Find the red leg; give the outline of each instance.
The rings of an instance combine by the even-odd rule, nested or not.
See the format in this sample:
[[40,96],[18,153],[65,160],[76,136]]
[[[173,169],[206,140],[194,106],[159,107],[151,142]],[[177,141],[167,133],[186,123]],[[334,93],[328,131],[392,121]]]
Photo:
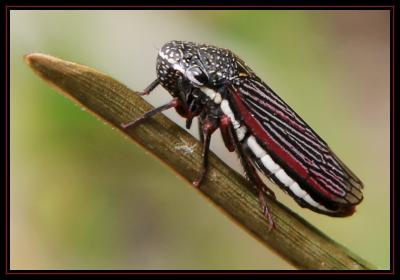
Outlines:
[[231,152],[232,152],[235,150],[235,146],[233,142],[233,140],[230,134],[231,125],[231,121],[229,117],[227,115],[223,115],[220,119],[220,128],[222,137],[225,145],[227,149]]
[[261,189],[259,192],[259,203],[262,210],[263,214],[268,220],[269,226],[268,231],[271,231],[275,226],[272,216],[267,206],[266,195]]
[[244,151],[243,145],[238,139],[236,134],[233,129],[232,125],[230,125],[227,130],[226,137],[230,138],[228,143],[233,143],[235,149],[238,155],[244,170],[246,178],[256,186],[258,190],[258,193],[260,206],[264,215],[268,219],[269,227],[270,231],[274,226],[274,222],[272,216],[269,211],[267,205],[266,194],[275,199],[275,195],[272,190],[267,187],[259,176],[251,160],[248,155]]
[[200,175],[194,182],[193,180],[193,185],[197,187],[201,187],[200,186],[208,172],[208,156],[211,137],[212,133],[216,130],[217,126],[209,120],[205,120],[202,127],[203,135],[204,135],[203,140],[203,152],[202,150],[203,166]]
[[131,126],[134,126],[147,119],[155,115],[156,114],[171,108],[176,107],[180,104],[180,101],[177,99],[179,98],[174,98],[168,103],[145,113],[143,116],[138,119],[137,120],[126,123],[121,124],[121,127],[125,129]]

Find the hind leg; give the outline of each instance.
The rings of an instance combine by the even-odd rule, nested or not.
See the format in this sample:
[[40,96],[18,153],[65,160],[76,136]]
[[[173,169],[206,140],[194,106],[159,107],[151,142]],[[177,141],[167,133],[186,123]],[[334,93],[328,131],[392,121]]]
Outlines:
[[272,216],[268,210],[266,197],[267,195],[275,199],[275,195],[272,190],[267,187],[259,176],[253,163],[251,159],[244,150],[243,144],[239,141],[237,136],[230,122],[229,118],[222,116],[220,125],[221,127],[221,131],[225,144],[229,150],[235,150],[237,153],[242,165],[245,172],[245,177],[257,187],[260,206],[264,215],[267,219],[269,223],[269,231],[274,227],[274,222]]

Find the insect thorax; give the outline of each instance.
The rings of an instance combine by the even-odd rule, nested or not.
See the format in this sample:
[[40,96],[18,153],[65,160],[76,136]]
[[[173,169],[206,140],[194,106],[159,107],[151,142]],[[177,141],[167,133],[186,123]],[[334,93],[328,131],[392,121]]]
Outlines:
[[207,45],[202,45],[189,42],[172,41],[165,44],[159,52],[157,60],[157,74],[162,86],[168,90],[173,96],[179,96],[178,91],[182,90],[180,83],[186,84],[196,88],[207,88],[211,90],[218,91],[222,87],[234,82],[235,78],[240,77],[240,71],[244,72],[239,59],[229,50]]

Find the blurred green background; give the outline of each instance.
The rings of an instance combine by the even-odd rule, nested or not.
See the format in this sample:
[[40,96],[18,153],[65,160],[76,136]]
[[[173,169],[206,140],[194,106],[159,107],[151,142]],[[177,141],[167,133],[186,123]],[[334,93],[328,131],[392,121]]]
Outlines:
[[[11,269],[295,269],[236,225],[169,169],[139,147],[56,92],[36,76],[23,61],[23,55],[32,52],[41,52],[91,66],[110,75],[135,90],[143,90],[155,77],[155,61],[158,50],[165,42],[174,39],[208,43],[231,49],[242,58],[325,139],[342,160],[361,178],[365,185],[365,199],[351,218],[330,218],[301,208],[275,187],[278,198],[335,240],[382,269],[388,269],[390,257],[390,42],[389,11],[21,11],[11,11],[10,30],[11,73],[10,80],[10,161],[11,167],[10,204]],[[213,139],[212,149],[229,164],[240,170],[236,155],[226,152],[219,135]],[[171,98],[166,91],[160,88],[147,98],[153,105],[159,105]],[[183,126],[184,122],[174,111],[165,114]],[[191,131],[195,136],[197,130],[194,126]]]

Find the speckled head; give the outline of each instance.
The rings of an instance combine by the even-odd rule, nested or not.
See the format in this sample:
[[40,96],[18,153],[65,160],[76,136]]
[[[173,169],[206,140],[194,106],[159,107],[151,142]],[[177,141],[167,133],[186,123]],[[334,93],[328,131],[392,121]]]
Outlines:
[[216,88],[236,75],[236,63],[235,57],[229,50],[223,49],[208,45],[202,45],[190,42],[178,41],[170,41],[163,46],[159,52],[157,60],[157,75],[162,85],[171,92],[175,91],[178,80],[183,79],[189,82],[193,87],[201,87]]

